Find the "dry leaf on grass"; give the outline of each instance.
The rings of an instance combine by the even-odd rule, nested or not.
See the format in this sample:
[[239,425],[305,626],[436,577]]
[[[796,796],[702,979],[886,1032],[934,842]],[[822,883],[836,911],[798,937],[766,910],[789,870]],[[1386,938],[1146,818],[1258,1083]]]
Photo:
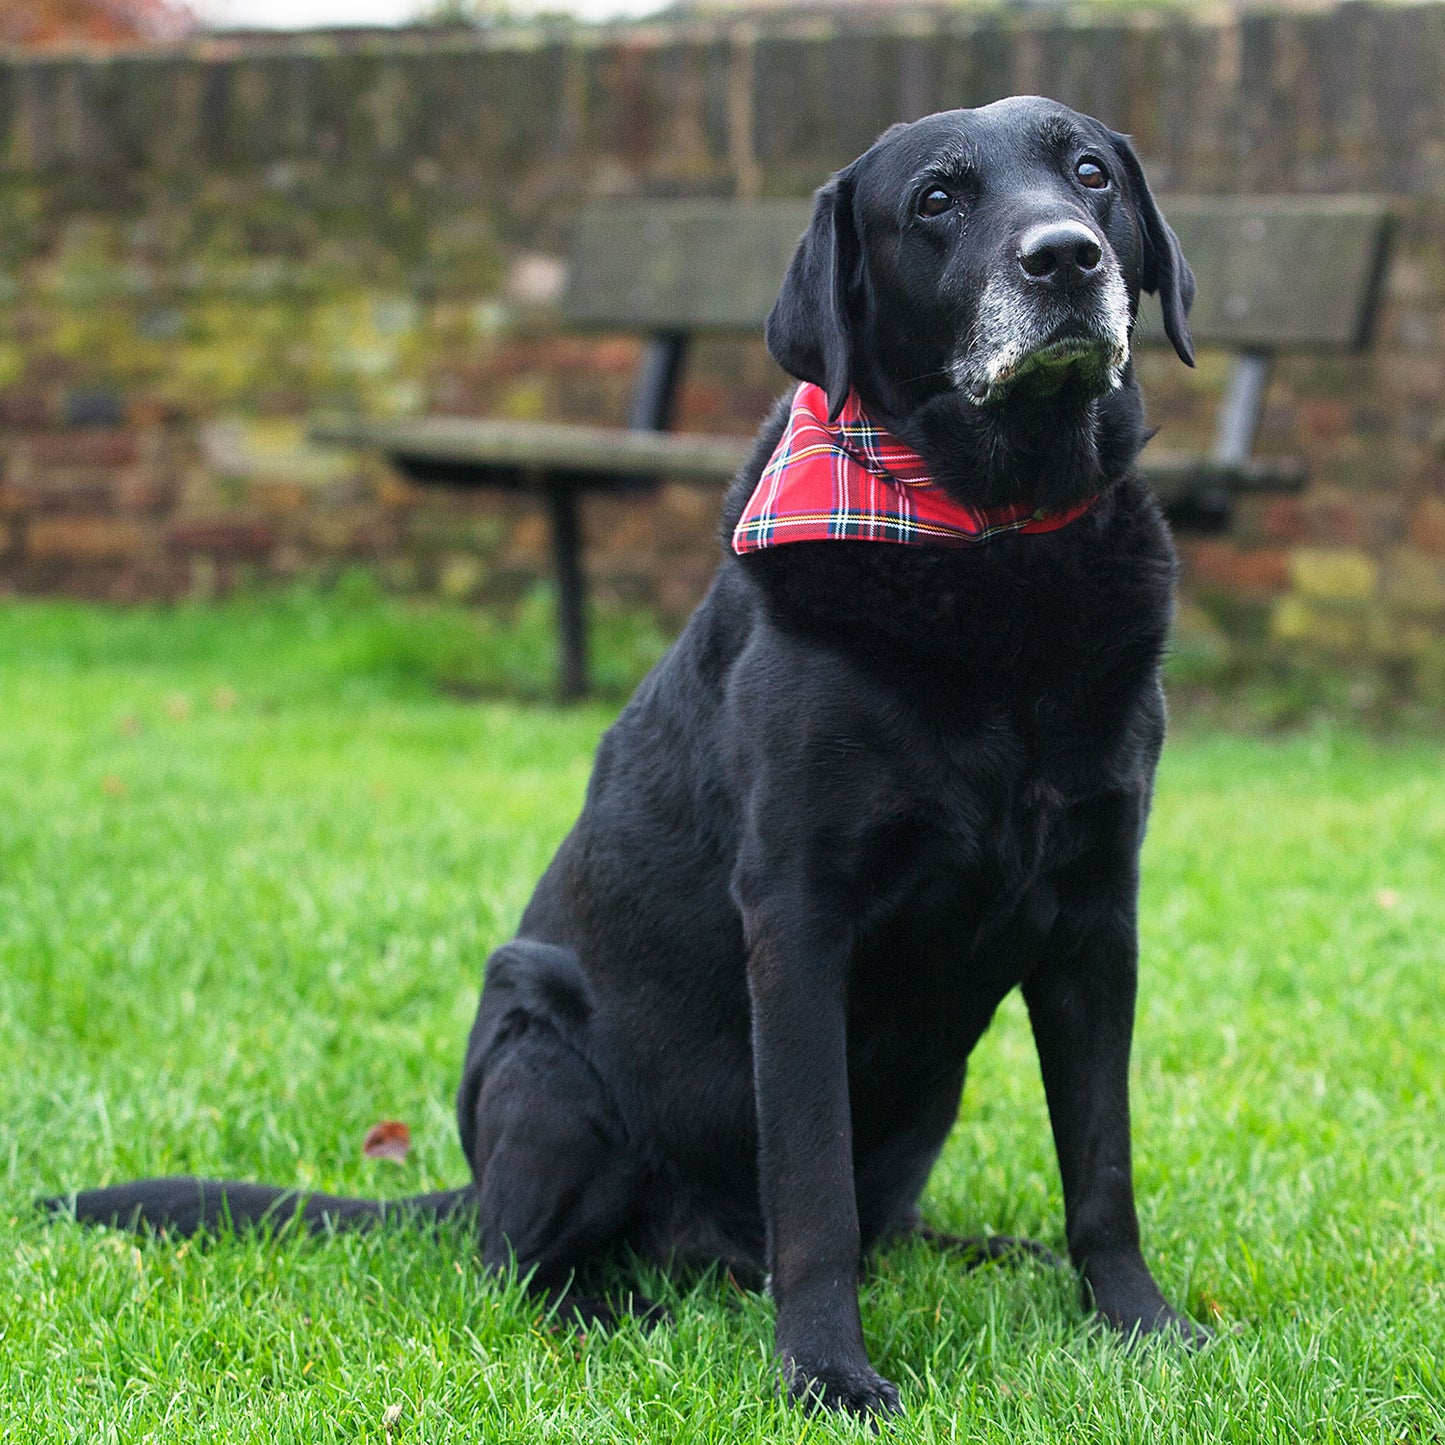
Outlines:
[[113,797],[123,797],[127,792],[127,787],[124,781],[115,775],[106,775],[102,780],[102,787],[105,793]]
[[382,1121],[373,1126],[368,1132],[363,1143],[363,1156],[369,1158],[389,1159],[399,1163],[407,1160],[411,1145],[409,1125],[399,1121]]

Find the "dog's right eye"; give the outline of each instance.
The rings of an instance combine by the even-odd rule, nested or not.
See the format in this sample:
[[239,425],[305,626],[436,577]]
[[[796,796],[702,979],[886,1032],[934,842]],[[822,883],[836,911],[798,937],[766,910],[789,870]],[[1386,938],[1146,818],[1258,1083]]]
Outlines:
[[917,209],[919,215],[926,218],[932,218],[943,214],[952,209],[957,203],[955,197],[941,187],[933,187],[923,193],[918,200]]

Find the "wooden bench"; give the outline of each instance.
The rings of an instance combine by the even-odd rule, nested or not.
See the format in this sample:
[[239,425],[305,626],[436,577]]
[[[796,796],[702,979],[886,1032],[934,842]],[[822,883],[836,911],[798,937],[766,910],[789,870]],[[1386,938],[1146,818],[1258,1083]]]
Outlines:
[[[385,422],[351,419],[317,422],[313,440],[380,450],[405,476],[425,486],[522,488],[544,499],[550,513],[559,623],[561,696],[574,699],[587,693],[587,641],[577,508],[581,493],[651,488],[664,479],[719,487],[731,478],[749,454],[750,440],[669,432],[681,374],[692,337],[709,332],[759,333],[798,238],[808,223],[810,201],[616,203],[583,212],[577,227],[563,312],[573,328],[644,333],[647,337],[625,430],[452,417]],[[1197,345],[1227,347],[1237,353],[1218,414],[1214,445],[1208,456],[1146,452],[1145,471],[1176,527],[1217,530],[1227,525],[1235,496],[1244,491],[1299,489],[1306,479],[1302,463],[1253,457],[1272,357],[1283,349],[1350,351],[1366,345],[1377,306],[1389,218],[1383,202],[1369,198],[1166,198],[1164,204],[1200,284],[1190,323]],[[1151,299],[1139,323],[1142,341],[1163,344],[1162,327]]]

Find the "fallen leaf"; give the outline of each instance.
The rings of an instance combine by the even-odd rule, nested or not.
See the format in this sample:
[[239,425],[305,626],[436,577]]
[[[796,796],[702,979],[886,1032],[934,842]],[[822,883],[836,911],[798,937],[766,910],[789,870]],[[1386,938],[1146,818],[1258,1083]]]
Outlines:
[[403,1404],[398,1402],[386,1407],[382,1417],[382,1422],[385,1430],[389,1433],[392,1427],[399,1419],[403,1411]]
[[127,792],[127,786],[123,780],[114,775],[106,775],[102,780],[101,786],[106,793],[113,797],[123,797]]
[[213,693],[212,700],[212,706],[218,711],[226,712],[232,710],[238,702],[238,695],[235,689],[228,686],[222,686]]
[[363,1156],[369,1158],[389,1159],[399,1163],[407,1160],[411,1145],[409,1126],[401,1121],[382,1121],[373,1126],[368,1132],[363,1143]]
[[190,700],[184,694],[173,694],[165,700],[165,711],[174,721],[184,721],[190,716],[191,708]]

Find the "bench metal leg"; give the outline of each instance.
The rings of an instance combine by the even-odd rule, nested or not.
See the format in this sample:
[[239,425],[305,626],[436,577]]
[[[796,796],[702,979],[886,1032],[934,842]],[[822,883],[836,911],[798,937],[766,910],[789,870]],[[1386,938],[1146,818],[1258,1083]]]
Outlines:
[[1216,418],[1215,438],[1211,456],[1212,460],[1226,464],[1243,464],[1251,457],[1262,416],[1271,363],[1270,353],[1258,350],[1248,350],[1240,353],[1234,360]]
[[580,563],[580,535],[576,490],[559,480],[549,480],[546,490],[550,515],[552,551],[556,582],[559,646],[559,694],[564,701],[585,697],[589,692],[585,608],[585,585]]
[[670,430],[682,367],[689,347],[689,338],[685,333],[663,332],[650,336],[644,351],[637,383],[630,404],[628,427],[635,430],[664,431]]

